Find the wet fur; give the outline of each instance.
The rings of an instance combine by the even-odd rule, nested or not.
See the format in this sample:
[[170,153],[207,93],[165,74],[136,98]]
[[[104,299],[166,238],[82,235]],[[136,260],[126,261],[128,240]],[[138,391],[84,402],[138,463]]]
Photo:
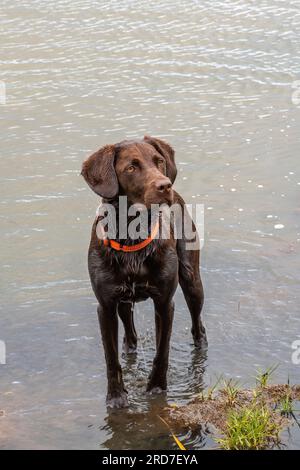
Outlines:
[[[126,353],[135,353],[137,345],[137,337],[134,324],[133,313],[134,303],[151,298],[154,304],[155,313],[156,345],[157,349],[146,390],[151,393],[166,390],[169,349],[174,310],[173,297],[179,282],[182,289],[192,318],[192,330],[195,346],[202,348],[207,346],[205,331],[200,318],[203,302],[203,290],[199,270],[199,250],[190,251],[186,249],[187,239],[175,240],[171,230],[170,239],[164,240],[159,238],[154,240],[142,250],[130,253],[124,253],[103,245],[97,237],[96,229],[98,217],[93,225],[88,258],[89,271],[92,287],[99,303],[98,314],[107,367],[108,388],[107,397],[107,407],[118,408],[128,406],[127,396],[122,377],[122,372],[118,356],[118,315],[123,323],[125,332],[123,348]],[[176,176],[176,168],[173,149],[166,143],[158,139],[147,137],[143,141],[119,143],[115,146],[106,146],[91,156],[83,165],[83,175],[92,189],[114,205],[118,211],[118,194],[126,194],[132,204],[136,198],[142,198],[142,202],[159,200],[179,203],[183,207],[185,201],[167,185],[160,189],[163,182],[173,182]],[[126,183],[126,171],[118,163],[120,158],[125,162],[131,158],[131,149],[144,171],[138,171],[136,180],[130,176],[130,183]],[[164,157],[165,166],[156,167],[155,160],[158,155]],[[123,244],[134,244],[138,241],[127,239]],[[119,174],[114,170],[116,164]]]

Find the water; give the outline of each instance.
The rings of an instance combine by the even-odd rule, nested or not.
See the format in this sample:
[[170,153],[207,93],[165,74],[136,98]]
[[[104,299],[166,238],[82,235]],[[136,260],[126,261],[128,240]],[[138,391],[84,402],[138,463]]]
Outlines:
[[[158,417],[165,402],[162,397],[150,398],[145,395],[145,386],[154,352],[152,304],[139,304],[136,315],[139,338],[139,353],[136,361],[122,361],[131,406],[129,410],[108,415],[105,406],[106,377],[96,315],[96,303],[89,284],[86,258],[91,226],[98,200],[79,175],[82,160],[100,146],[147,133],[165,138],[175,147],[179,172],[175,187],[187,201],[205,203],[205,241],[201,263],[206,296],[204,316],[210,344],[207,359],[194,352],[191,344],[190,319],[180,289],[176,294],[176,310],[170,358],[168,403],[185,403],[219,375],[238,378],[245,385],[252,385],[255,369],[281,363],[272,380],[299,382],[300,365],[292,364],[292,342],[300,338],[299,302],[300,212],[299,129],[300,106],[292,103],[293,82],[300,79],[300,1],[156,1],[56,1],[34,0],[22,2],[3,0],[1,17],[4,33],[1,39],[1,79],[6,85],[6,104],[1,104],[1,301],[0,338],[7,346],[7,365],[0,365],[0,407],[6,414],[0,421],[1,448],[86,448],[90,449],[123,448],[167,449],[175,446],[165,426]],[[184,430],[180,436],[188,449],[214,446],[210,437]],[[300,447],[300,437],[295,425],[290,436],[285,433],[285,443],[291,448]]]

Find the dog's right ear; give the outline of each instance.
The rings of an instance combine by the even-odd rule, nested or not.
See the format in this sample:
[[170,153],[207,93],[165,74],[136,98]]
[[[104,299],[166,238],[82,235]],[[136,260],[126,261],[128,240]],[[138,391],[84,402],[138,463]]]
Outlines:
[[114,166],[115,154],[115,145],[106,145],[94,153],[83,162],[81,174],[94,192],[104,198],[111,199],[117,195],[119,190],[119,186],[117,177]]
[[174,157],[175,153],[173,148],[166,142],[158,138],[150,137],[152,136],[144,135],[144,141],[148,143],[154,147],[157,151],[159,153],[165,158],[166,162],[167,175],[173,184],[175,180],[177,174],[177,170]]

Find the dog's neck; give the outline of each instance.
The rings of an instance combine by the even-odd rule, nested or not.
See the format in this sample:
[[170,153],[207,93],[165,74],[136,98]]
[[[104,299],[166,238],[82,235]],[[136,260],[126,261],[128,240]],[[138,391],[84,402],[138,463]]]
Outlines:
[[[114,208],[116,220],[116,235],[114,239],[119,242],[126,245],[132,245],[138,243],[148,237],[151,233],[155,224],[157,223],[159,216],[159,212],[155,213],[149,209],[146,209],[142,212],[137,209],[134,204],[129,201],[128,200],[124,207],[124,201],[120,205],[119,196],[118,198],[107,200],[109,199],[103,199],[102,203],[99,207],[100,209],[103,204],[110,204]],[[144,223],[143,228],[140,235],[131,239],[130,235],[129,227],[131,223],[139,217],[141,214],[141,219]],[[124,238],[124,232],[128,235]]]

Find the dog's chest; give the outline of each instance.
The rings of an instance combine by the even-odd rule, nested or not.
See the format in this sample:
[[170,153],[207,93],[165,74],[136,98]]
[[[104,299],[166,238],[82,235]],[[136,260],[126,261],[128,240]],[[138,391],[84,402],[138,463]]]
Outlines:
[[118,294],[120,302],[139,302],[147,299],[152,296],[154,287],[146,283],[138,284],[134,282],[132,283],[129,282],[127,283],[124,282],[121,286],[118,287]]
[[154,296],[157,292],[157,288],[153,284],[149,275],[147,269],[141,269],[138,273],[132,274],[127,274],[121,281],[117,289],[117,293],[121,302],[137,302],[142,301]]

